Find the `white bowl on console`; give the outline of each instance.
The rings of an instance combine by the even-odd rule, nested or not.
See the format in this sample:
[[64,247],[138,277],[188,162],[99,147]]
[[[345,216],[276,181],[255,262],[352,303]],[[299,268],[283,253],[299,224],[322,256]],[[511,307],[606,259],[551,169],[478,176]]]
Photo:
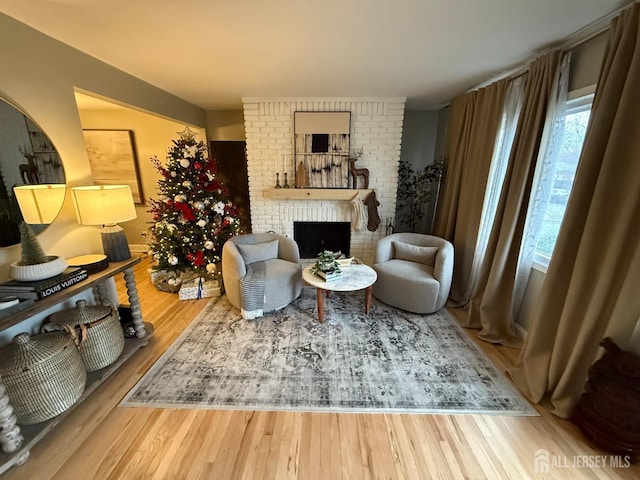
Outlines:
[[22,261],[13,262],[10,267],[10,277],[18,281],[35,281],[50,278],[60,274],[67,268],[67,264],[66,260],[58,256],[48,256],[49,261],[44,263],[29,265],[22,265]]

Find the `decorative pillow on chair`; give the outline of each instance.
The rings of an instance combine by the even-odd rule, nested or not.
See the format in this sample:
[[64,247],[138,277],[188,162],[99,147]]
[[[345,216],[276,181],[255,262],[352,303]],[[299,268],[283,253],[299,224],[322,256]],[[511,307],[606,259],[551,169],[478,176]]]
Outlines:
[[254,244],[236,245],[239,251],[244,260],[245,264],[249,264],[262,261],[278,258],[278,247],[279,243],[277,239],[271,241]]
[[394,258],[420,263],[431,266],[435,266],[435,259],[438,251],[438,247],[418,246],[396,241],[392,241],[394,249]]

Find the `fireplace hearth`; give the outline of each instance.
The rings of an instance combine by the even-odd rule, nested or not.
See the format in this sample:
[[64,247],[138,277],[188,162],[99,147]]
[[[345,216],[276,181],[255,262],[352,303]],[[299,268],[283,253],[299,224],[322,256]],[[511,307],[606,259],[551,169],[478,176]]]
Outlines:
[[320,252],[325,250],[338,251],[342,252],[346,256],[350,256],[350,247],[351,227],[350,222],[317,222],[295,221],[293,225],[294,229],[294,239],[297,243],[300,251],[300,258],[305,259],[309,259],[316,258]]

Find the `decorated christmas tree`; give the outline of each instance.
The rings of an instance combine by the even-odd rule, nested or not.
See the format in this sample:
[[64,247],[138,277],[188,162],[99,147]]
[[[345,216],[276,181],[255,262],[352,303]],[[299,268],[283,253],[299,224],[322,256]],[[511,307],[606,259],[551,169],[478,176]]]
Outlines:
[[217,178],[217,163],[209,155],[206,145],[194,139],[195,134],[187,128],[180,135],[180,139],[172,141],[164,166],[157,157],[152,157],[152,162],[161,175],[158,185],[159,198],[149,200],[150,211],[153,215],[154,225],[149,228],[151,253],[157,262],[153,269],[179,272],[191,271],[198,276],[214,275],[216,271],[216,264],[220,262],[222,246],[229,237],[241,233],[237,207],[228,198],[228,190]]

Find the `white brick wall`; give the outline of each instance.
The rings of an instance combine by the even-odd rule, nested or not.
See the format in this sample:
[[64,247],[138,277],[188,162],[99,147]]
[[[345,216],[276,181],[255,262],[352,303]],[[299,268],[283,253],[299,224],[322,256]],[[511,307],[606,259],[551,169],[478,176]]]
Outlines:
[[263,192],[276,184],[276,172],[280,172],[280,184],[284,183],[283,172],[287,172],[290,186],[294,183],[294,143],[293,120],[295,111],[351,111],[351,150],[364,152],[355,166],[369,169],[370,177],[369,188],[374,189],[380,205],[377,209],[382,222],[377,232],[351,230],[351,254],[370,264],[373,260],[373,251],[376,241],[385,234],[385,225],[387,220],[394,217],[397,183],[397,171],[400,154],[405,102],[405,98],[362,99],[356,98],[243,98],[251,211],[252,230],[258,232],[271,230],[293,237],[293,221],[351,221],[351,203],[344,201],[292,200],[282,201],[265,198]]

